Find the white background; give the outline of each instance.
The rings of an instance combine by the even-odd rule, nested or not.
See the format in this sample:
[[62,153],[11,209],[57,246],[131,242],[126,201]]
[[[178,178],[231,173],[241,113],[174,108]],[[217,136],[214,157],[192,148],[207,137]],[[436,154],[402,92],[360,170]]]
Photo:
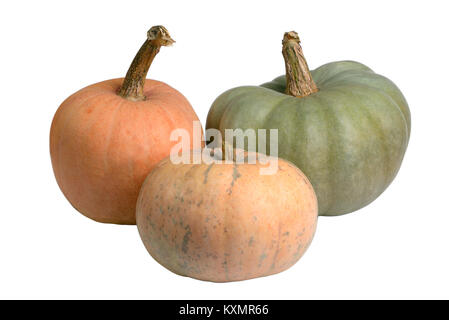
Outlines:
[[[0,10],[1,165],[0,220],[0,298],[90,298],[207,299],[392,298],[449,298],[448,121],[448,9],[446,1],[219,1],[41,1],[4,1]],[[99,81],[123,76],[151,26],[163,23],[177,42],[173,47],[161,49],[150,70],[148,77],[166,82],[179,90],[189,99],[204,125],[208,110],[215,97],[231,87],[263,83],[283,73],[284,67],[281,51],[281,39],[285,31],[296,30],[300,35],[304,52],[312,69],[331,61],[349,59],[361,62],[391,79],[399,86],[409,102],[412,115],[412,131],[410,143],[401,170],[392,185],[371,205],[353,214],[334,218],[319,218],[315,239],[303,258],[292,268],[278,275],[235,283],[215,284],[177,276],[156,263],[143,247],[135,226],[119,226],[95,223],[74,210],[60,192],[53,175],[49,154],[49,129],[54,112],[65,98],[82,87]]]

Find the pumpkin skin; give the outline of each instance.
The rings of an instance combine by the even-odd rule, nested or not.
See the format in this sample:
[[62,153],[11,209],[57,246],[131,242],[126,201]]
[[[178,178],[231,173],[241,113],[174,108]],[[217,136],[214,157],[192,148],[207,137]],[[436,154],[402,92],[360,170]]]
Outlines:
[[204,160],[201,164],[173,164],[169,159],[165,159],[151,172],[142,187],[138,200],[136,213],[138,230],[145,246],[154,259],[168,269],[177,274],[203,280],[217,282],[237,281],[275,274],[288,268],[298,261],[309,245],[315,232],[318,212],[316,197],[311,185],[302,172],[289,162],[279,159],[277,173],[272,175],[259,175],[260,163],[207,164]]
[[207,118],[206,129],[212,128],[220,130],[224,134],[224,129],[278,129],[279,147],[279,156],[291,161],[303,171],[310,180],[317,195],[320,215],[341,215],[360,209],[377,198],[393,180],[399,169],[407,147],[410,133],[410,112],[405,98],[394,83],[360,63],[351,61],[341,61],[326,64],[311,72],[312,77],[320,90],[302,98],[286,95],[286,76],[282,76],[260,86],[248,86],[235,88],[225,92],[216,99],[211,108]]
[[154,80],[145,80],[144,92],[147,97],[146,101],[133,101],[122,98],[116,93],[124,79],[113,79],[89,86],[77,92],[64,101],[55,114],[51,127],[50,138],[50,153],[55,176],[59,186],[70,203],[80,212],[94,221],[121,224],[135,224],[135,211],[138,194],[142,183],[150,171],[157,163],[168,155],[175,142],[170,141],[170,131],[179,128],[185,128],[193,138],[193,121],[198,121],[198,117],[185,97],[167,84]]

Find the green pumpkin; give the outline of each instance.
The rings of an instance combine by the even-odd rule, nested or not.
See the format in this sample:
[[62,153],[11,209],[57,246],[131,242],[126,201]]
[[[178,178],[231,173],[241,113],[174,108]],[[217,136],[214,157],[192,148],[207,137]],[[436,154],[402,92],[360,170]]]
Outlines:
[[[249,86],[239,87],[226,91],[215,100],[208,114],[206,128],[218,129],[224,137],[224,129],[278,129],[278,156],[292,162],[302,170],[310,180],[318,197],[320,215],[340,215],[352,212],[365,206],[377,198],[393,180],[399,169],[407,147],[410,133],[410,113],[406,100],[396,85],[385,77],[375,73],[368,67],[358,62],[344,61],[328,63],[310,72],[303,58],[301,48],[295,47],[295,43],[284,39],[284,56],[286,60],[287,76],[282,76],[260,86]],[[292,96],[286,84],[307,85],[307,75],[311,75],[312,89],[308,94]]]

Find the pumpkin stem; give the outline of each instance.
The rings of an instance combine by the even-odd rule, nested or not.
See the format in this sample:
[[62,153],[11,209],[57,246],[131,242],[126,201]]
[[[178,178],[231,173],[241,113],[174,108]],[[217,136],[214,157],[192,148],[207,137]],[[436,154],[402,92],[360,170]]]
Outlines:
[[230,142],[229,142],[224,139],[223,138],[222,144],[222,148],[221,146],[222,152],[222,160],[234,161],[234,150],[232,141]]
[[287,79],[286,93],[299,98],[307,96],[319,90],[313,80],[301,47],[300,44],[300,40],[298,35],[295,31],[285,32],[282,43],[283,45],[282,52],[284,57],[286,69],[286,81]]
[[122,85],[117,92],[117,94],[129,100],[136,101],[141,101],[146,100],[143,90],[147,74],[153,60],[160,50],[161,46],[169,46],[175,42],[170,36],[166,28],[162,26],[154,26],[147,32],[147,39],[139,50],[131,64]]

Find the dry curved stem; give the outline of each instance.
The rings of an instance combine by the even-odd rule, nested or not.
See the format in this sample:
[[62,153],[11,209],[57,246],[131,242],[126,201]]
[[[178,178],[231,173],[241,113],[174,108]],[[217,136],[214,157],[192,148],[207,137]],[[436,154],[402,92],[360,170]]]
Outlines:
[[171,37],[165,27],[161,26],[153,26],[147,33],[147,39],[139,50],[129,68],[122,85],[118,90],[117,94],[129,100],[136,101],[141,101],[146,100],[143,90],[147,74],[152,62],[162,46],[170,46],[175,42]]

